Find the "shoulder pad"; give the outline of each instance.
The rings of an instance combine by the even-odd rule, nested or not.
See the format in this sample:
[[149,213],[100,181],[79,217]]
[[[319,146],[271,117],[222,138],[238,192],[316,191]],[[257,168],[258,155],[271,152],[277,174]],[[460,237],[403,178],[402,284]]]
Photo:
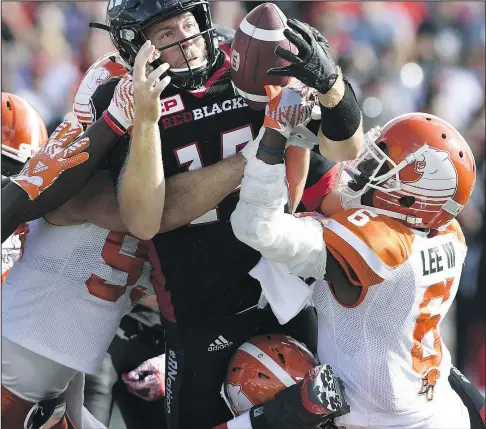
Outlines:
[[440,230],[431,232],[432,233],[428,235],[431,237],[441,235],[452,234],[456,236],[461,243],[465,246],[467,246],[465,238],[461,227],[457,219],[453,219],[449,224]]
[[342,266],[352,283],[366,287],[378,284],[387,279],[395,269],[407,260],[411,254],[414,237],[414,233],[407,227],[394,219],[376,214],[370,210],[364,209],[350,209],[336,214],[331,217],[324,229],[324,239],[328,249]]

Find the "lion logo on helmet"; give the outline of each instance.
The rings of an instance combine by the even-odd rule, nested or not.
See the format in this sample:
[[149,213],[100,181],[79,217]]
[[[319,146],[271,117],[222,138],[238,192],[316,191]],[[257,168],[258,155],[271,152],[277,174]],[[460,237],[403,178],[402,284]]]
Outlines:
[[411,167],[413,168],[413,174],[409,168],[408,172],[402,171],[407,174],[401,174],[401,179],[404,184],[402,186],[404,190],[412,192],[419,195],[423,194],[429,196],[432,192],[435,197],[442,199],[448,198],[453,196],[457,187],[457,173],[453,163],[448,152],[429,147],[415,162]]

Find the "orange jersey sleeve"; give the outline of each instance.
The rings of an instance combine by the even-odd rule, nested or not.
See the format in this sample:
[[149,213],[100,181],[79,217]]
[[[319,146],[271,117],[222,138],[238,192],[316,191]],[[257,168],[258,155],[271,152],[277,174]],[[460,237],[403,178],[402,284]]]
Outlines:
[[324,238],[327,248],[344,270],[351,283],[366,288],[381,283],[399,266],[408,259],[411,253],[414,236],[413,232],[407,227],[394,219],[376,214],[369,210],[363,209],[349,209],[334,215],[330,218],[324,229]]

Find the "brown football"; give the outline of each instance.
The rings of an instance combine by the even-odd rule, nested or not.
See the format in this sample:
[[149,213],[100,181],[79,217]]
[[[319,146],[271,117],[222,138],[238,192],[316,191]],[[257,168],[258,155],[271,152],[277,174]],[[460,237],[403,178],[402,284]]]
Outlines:
[[237,29],[231,49],[231,74],[232,80],[239,94],[243,97],[250,107],[256,110],[264,109],[268,101],[264,88],[265,85],[274,85],[287,86],[289,77],[269,76],[265,74],[269,68],[285,66],[289,64],[274,53],[276,47],[280,46],[297,54],[297,48],[285,38],[283,31],[286,27],[287,19],[281,10],[273,3],[264,3],[253,9],[242,21]]

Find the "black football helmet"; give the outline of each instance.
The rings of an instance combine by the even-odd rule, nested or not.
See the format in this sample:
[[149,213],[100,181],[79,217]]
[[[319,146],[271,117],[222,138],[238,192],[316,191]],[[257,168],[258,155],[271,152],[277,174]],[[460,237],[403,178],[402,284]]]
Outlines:
[[[184,89],[195,89],[201,86],[207,80],[217,61],[220,54],[218,48],[218,41],[214,33],[208,0],[110,0],[107,7],[106,25],[95,23],[89,23],[90,27],[100,28],[109,31],[113,43],[122,57],[129,65],[133,66],[137,53],[146,40],[144,30],[154,23],[171,18],[184,12],[192,12],[200,28],[200,33],[166,46],[162,50],[178,45],[182,52],[188,68],[181,70],[170,70],[166,73],[171,76],[171,85]],[[207,51],[207,62],[199,67],[191,67],[181,45],[188,40],[195,38],[200,36],[205,39]],[[155,68],[161,64],[161,60],[156,60],[151,64]]]

